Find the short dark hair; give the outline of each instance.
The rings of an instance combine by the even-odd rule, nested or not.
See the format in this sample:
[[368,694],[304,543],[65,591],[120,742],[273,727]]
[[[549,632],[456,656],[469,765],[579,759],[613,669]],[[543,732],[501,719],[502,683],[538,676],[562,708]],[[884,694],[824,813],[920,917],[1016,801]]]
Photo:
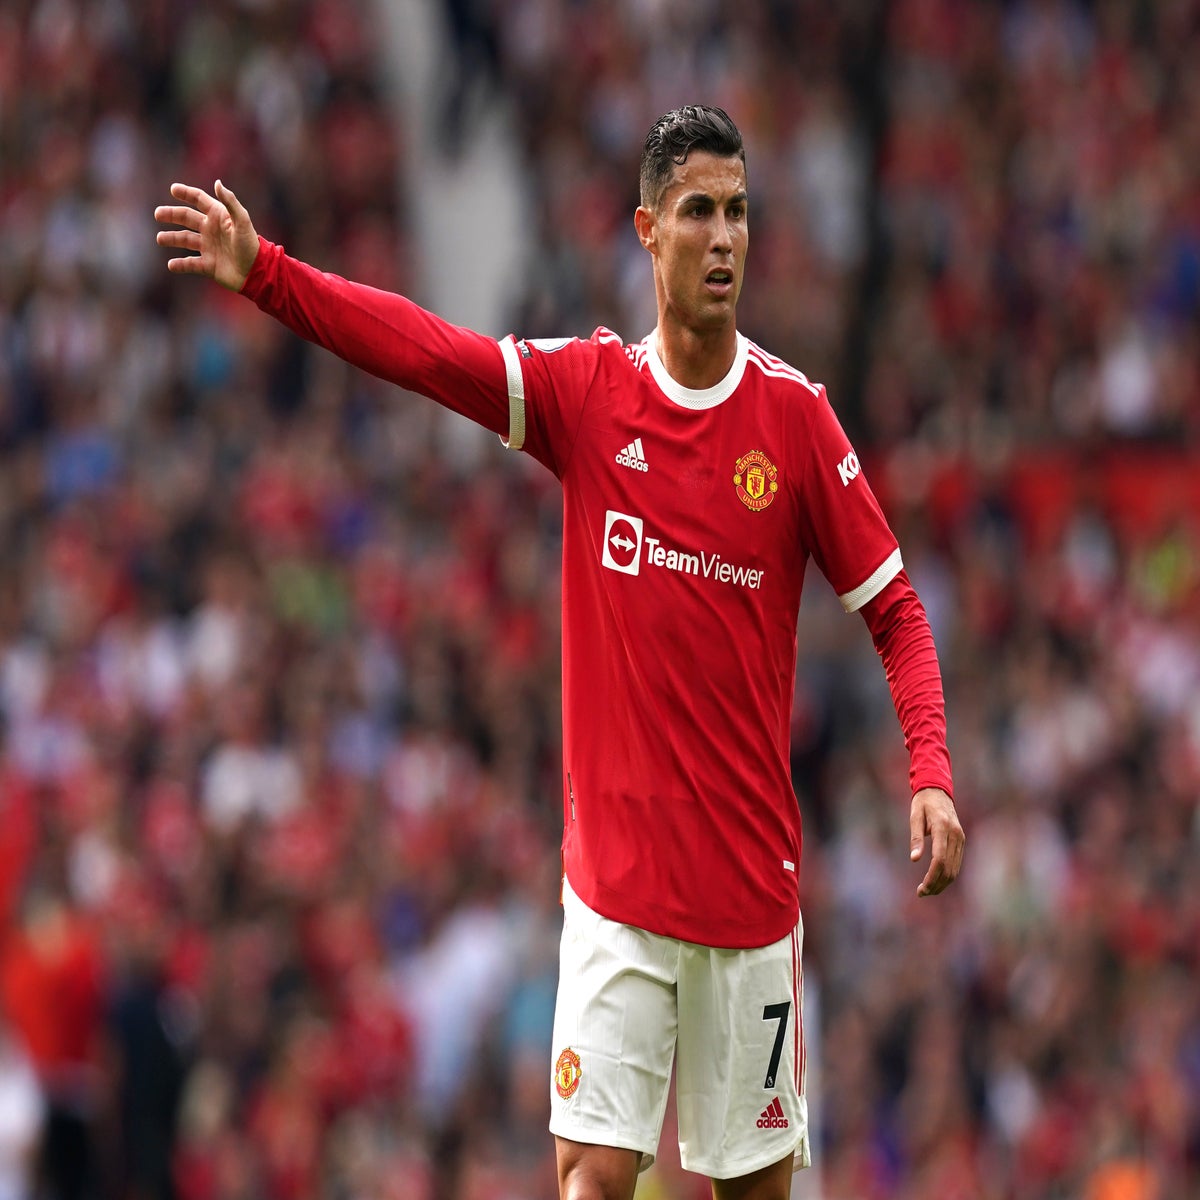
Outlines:
[[723,109],[714,106],[686,105],[666,113],[655,122],[645,139],[640,168],[640,202],[644,208],[656,208],[673,177],[674,167],[683,164],[693,150],[706,151],[722,157],[739,157],[745,166],[745,154],[742,136],[733,121]]

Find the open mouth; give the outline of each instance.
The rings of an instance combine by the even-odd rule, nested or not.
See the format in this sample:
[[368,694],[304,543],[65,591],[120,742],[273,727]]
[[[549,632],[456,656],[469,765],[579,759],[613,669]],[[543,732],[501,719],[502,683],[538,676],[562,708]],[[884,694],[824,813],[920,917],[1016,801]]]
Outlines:
[[733,279],[732,270],[721,268],[717,268],[710,271],[706,277],[706,282],[710,284],[724,285],[732,283]]

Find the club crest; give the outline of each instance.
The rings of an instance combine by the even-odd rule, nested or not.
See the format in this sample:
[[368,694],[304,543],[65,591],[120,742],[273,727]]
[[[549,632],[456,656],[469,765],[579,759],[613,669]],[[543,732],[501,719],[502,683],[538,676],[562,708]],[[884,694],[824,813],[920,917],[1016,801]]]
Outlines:
[[559,1096],[565,1100],[573,1096],[578,1088],[582,1075],[580,1057],[569,1047],[563,1050],[557,1059],[554,1076],[555,1087]]
[[770,506],[779,488],[778,470],[762,451],[752,450],[737,460],[733,481],[738,498],[750,511],[759,512]]

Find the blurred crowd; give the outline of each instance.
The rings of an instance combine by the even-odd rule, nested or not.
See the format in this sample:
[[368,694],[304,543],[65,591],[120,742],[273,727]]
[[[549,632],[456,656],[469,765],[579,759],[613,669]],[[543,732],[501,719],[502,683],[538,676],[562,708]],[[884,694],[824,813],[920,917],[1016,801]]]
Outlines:
[[[0,15],[0,1199],[543,1200],[556,1195],[547,1098],[559,914],[558,490],[547,473],[489,443],[468,465],[448,452],[434,407],[343,367],[213,286],[168,277],[149,216],[173,179],[231,184],[266,235],[325,269],[422,297],[404,204],[421,170],[386,99],[388,63],[368,0],[13,0]],[[444,153],[459,152],[482,101],[508,104],[533,196],[537,255],[515,300],[510,325],[523,335],[587,334],[599,323],[635,340],[654,324],[649,274],[631,229],[641,137],[659,112],[696,98],[724,104],[748,138],[753,240],[740,321],[746,333],[825,383],[896,526],[940,648],[967,857],[963,878],[945,897],[917,902],[907,849],[904,750],[871,641],[815,574],[806,588],[794,727],[794,775],[805,822],[806,972],[823,1011],[815,1155],[827,1200],[1183,1200],[1200,1194],[1200,547],[1200,102],[1199,0],[849,0],[836,6],[771,0],[446,0],[455,59],[439,77]],[[708,1189],[672,1168],[667,1148],[643,1195],[690,1200]]]

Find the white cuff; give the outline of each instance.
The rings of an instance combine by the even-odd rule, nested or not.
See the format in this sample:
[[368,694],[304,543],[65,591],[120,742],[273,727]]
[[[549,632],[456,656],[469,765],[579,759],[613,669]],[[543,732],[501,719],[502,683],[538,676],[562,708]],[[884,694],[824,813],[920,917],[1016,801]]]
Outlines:
[[498,342],[505,364],[509,405],[509,431],[508,438],[501,438],[502,444],[507,448],[514,450],[522,449],[525,438],[525,393],[519,352],[512,338],[508,337]]
[[847,613],[855,612],[881,591],[903,568],[901,552],[898,546],[871,575],[861,584],[849,592],[839,595],[839,600]]

